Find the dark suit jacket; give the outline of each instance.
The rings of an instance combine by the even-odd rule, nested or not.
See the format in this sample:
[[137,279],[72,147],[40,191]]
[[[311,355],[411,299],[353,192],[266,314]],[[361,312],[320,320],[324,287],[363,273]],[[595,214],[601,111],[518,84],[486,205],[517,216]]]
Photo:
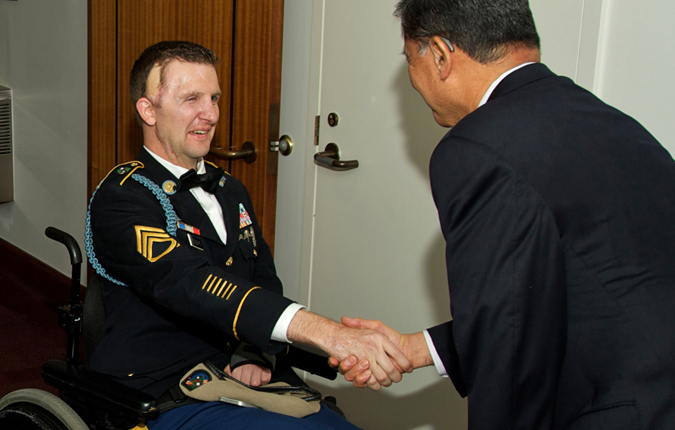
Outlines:
[[107,317],[101,342],[91,360],[91,369],[121,378],[123,383],[157,395],[176,382],[181,375],[199,362],[209,359],[224,365],[237,341],[244,341],[272,354],[282,351],[286,345],[270,341],[271,332],[281,313],[292,302],[282,296],[282,285],[277,277],[270,250],[263,238],[247,190],[238,180],[228,175],[215,194],[222,207],[228,236],[227,245],[223,244],[203,209],[189,191],[180,191],[167,197],[183,227],[175,229],[177,220],[167,218],[167,210],[150,190],[131,175],[140,175],[162,188],[166,181],[179,182],[145,150],[141,150],[138,160],[116,167],[101,184],[92,199],[90,213],[95,257],[108,276],[127,285],[120,286],[108,281],[102,292]]
[[446,256],[453,322],[430,329],[431,335],[459,392],[468,395],[470,429],[675,429],[675,231],[675,163],[665,149],[635,120],[607,105],[566,78],[556,76],[543,65],[535,63],[510,74],[497,87],[487,103],[463,119],[439,142],[430,162],[431,186],[447,245]]

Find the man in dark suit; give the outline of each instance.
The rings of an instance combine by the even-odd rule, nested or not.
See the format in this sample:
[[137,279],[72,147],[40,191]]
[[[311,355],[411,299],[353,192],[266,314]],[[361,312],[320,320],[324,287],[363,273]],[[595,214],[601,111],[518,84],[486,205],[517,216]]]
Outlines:
[[[430,164],[431,187],[446,244],[446,260],[453,321],[416,334],[403,335],[379,322],[345,318],[349,326],[375,328],[387,334],[408,356],[415,367],[435,364],[441,374],[449,375],[462,396],[468,395],[470,429],[675,429],[675,265],[675,163],[667,151],[636,121],[606,104],[565,77],[558,77],[539,62],[539,40],[527,0],[400,0],[395,14],[401,18],[411,83],[427,102],[438,124],[452,128],[435,149]],[[360,366],[341,364],[341,371],[358,386]]]
[[[103,285],[102,292],[106,315],[102,339],[91,359],[91,368],[159,398],[174,393],[185,372],[206,360],[247,385],[263,386],[278,375],[274,372],[275,356],[283,353],[290,342],[307,344],[343,358],[351,354],[368,361],[374,369],[367,383],[375,389],[401,379],[400,371],[411,367],[405,356],[382,333],[352,329],[312,313],[283,296],[270,251],[263,238],[247,190],[239,181],[205,161],[219,116],[218,103],[221,92],[215,67],[218,58],[212,51],[190,42],[161,42],[146,49],[136,62],[131,75],[130,92],[144,136],[144,147],[136,160],[117,166],[98,187],[91,201],[87,225],[87,254]],[[158,419],[146,424],[154,430],[184,425],[202,429],[272,428],[287,429],[351,429],[356,428],[325,407],[303,419],[217,402],[201,402],[174,408],[162,413]]]

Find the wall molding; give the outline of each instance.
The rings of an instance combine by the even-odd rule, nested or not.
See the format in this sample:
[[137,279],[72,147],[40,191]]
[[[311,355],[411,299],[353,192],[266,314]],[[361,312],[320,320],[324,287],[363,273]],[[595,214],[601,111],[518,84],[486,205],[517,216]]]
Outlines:
[[603,0],[584,0],[579,49],[579,54],[577,64],[577,70],[575,82],[579,85],[595,93],[597,89],[596,86],[596,80],[600,43],[600,37],[603,20]]

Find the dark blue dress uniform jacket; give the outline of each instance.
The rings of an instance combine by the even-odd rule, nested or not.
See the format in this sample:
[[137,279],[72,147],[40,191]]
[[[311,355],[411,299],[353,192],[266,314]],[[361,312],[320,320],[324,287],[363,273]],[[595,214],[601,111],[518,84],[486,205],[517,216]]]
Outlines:
[[535,63],[514,72],[499,84],[487,103],[463,119],[441,140],[430,161],[431,186],[447,245],[446,256],[453,322],[430,329],[430,334],[459,392],[468,395],[470,429],[675,429],[675,163],[665,149],[635,120],[607,105],[566,78],[556,76],[543,65]]
[[156,196],[132,175],[141,175],[161,188],[166,181],[179,181],[142,148],[138,160],[116,167],[101,184],[93,197],[90,208],[94,252],[98,261],[109,277],[127,285],[122,286],[106,281],[102,293],[107,317],[102,339],[91,360],[91,369],[119,378],[124,383],[157,396],[177,382],[181,375],[199,362],[209,359],[224,366],[234,345],[241,340],[271,354],[279,353],[286,345],[270,340],[271,332],[280,315],[291,302],[282,296],[282,285],[277,277],[270,250],[262,237],[247,190],[238,180],[228,175],[215,194],[222,207],[228,236],[226,246],[219,238],[207,215],[189,191],[177,192],[167,196],[177,216],[184,226],[175,230],[175,238],[169,231],[176,221],[167,223],[167,213]]

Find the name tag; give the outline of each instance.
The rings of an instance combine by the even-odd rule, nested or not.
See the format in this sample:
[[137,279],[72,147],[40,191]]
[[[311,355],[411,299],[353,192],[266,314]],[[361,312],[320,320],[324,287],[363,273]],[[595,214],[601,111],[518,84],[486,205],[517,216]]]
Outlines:
[[191,247],[204,251],[203,247],[202,242],[200,237],[188,233],[187,236],[189,242]]

